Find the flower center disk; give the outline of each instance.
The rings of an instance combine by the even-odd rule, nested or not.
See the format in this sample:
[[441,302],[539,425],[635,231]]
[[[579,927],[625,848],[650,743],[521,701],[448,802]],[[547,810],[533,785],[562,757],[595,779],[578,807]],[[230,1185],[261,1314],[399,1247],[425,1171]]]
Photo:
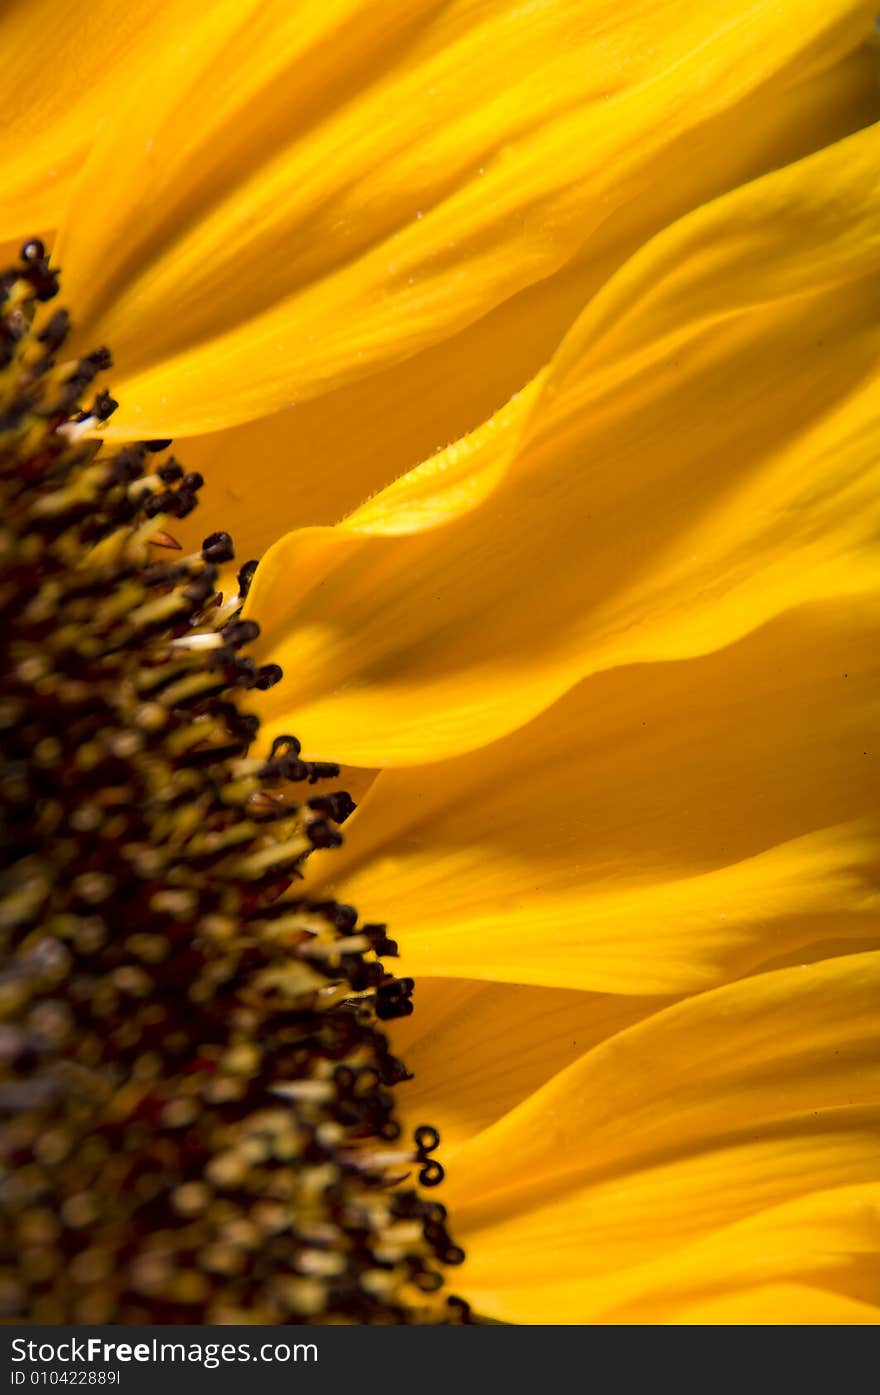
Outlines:
[[281,680],[277,665],[258,666],[245,654],[259,627],[239,613],[255,564],[245,564],[227,600],[221,575],[234,556],[229,535],[217,531],[186,556],[173,537],[174,522],[193,512],[203,481],[167,455],[168,442],[141,443],[108,453],[91,432],[116,406],[106,390],[80,405],[110,360],[106,351],[64,362],[67,313],[40,309],[58,290],[42,245],[34,240],[0,281],[0,813],[4,871],[0,883],[0,1086],[6,1171],[1,1190],[10,1257],[0,1293],[5,1316],[47,1323],[324,1322],[465,1321],[466,1304],[439,1296],[443,1265],[461,1262],[441,1205],[404,1182],[415,1172],[423,1188],[442,1180],[437,1131],[425,1125],[408,1145],[395,1118],[393,1088],[409,1075],[390,1050],[380,1022],[412,1011],[412,980],[395,978],[381,962],[397,952],[382,925],[360,925],[354,908],[297,895],[300,868],[313,847],[333,847],[354,804],[344,791],[323,788],[339,767],[304,760],[294,737],[279,738],[268,754],[253,753],[259,722],[246,708],[246,694]]

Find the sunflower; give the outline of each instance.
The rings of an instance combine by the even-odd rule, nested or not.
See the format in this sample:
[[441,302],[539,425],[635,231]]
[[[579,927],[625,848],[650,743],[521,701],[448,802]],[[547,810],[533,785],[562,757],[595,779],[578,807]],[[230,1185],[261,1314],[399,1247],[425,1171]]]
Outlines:
[[[343,1214],[370,1218],[376,1232],[354,1250],[333,1188],[314,1187],[293,1288],[253,1277],[288,1257],[265,1191],[307,1186],[288,1122],[271,1124],[274,1174],[245,1139],[246,1184],[215,1163],[232,1153],[223,1099],[201,1098],[196,1134],[206,1177],[175,1173],[163,1254],[138,1253],[131,1320],[155,1320],[154,1296],[180,1271],[179,1312],[379,1320],[433,1317],[411,1287],[432,1287],[435,1260],[460,1263],[455,1289],[485,1317],[521,1322],[874,1322],[880,1297],[877,1228],[876,821],[872,759],[877,710],[876,216],[880,145],[869,5],[659,3],[637,12],[599,3],[235,3],[194,15],[171,3],[113,24],[94,6],[92,41],[54,29],[87,56],[56,84],[29,5],[4,20],[32,114],[18,127],[0,236],[43,233],[64,271],[80,368],[94,343],[114,347],[114,401],[42,418],[112,513],[124,467],[140,510],[154,491],[163,504],[118,518],[117,566],[142,570],[145,539],[190,542],[189,501],[204,473],[213,489],[200,572],[230,511],[247,554],[267,554],[220,613],[232,639],[204,612],[221,580],[138,570],[138,586],[188,592],[169,635],[175,664],[203,665],[238,641],[254,647],[243,685],[264,726],[248,779],[301,781],[345,761],[361,808],[328,794],[279,814],[306,894],[280,903],[296,934],[279,944],[266,896],[236,901],[229,936],[196,977],[197,1016],[180,1049],[199,1059],[229,1003],[252,1008],[255,975],[314,1014],[301,960],[319,959],[343,1014],[364,989],[378,1007],[358,1018],[356,1060],[327,1075],[327,1040],[286,1094],[298,1126],[315,1131],[321,1109],[373,1143]],[[389,1205],[380,1140],[399,1129],[378,1086],[392,1087],[415,1146],[396,1155],[430,1182],[439,1125],[453,1228],[417,1192]],[[290,1072],[290,1038],[276,1038],[255,1066],[248,1013],[215,1057],[249,1106]],[[143,1067],[154,1114],[193,1094],[189,1068],[162,1060]],[[267,797],[224,764],[252,858],[276,855],[252,809]],[[234,763],[256,734],[225,687],[207,712]],[[108,1248],[89,1244],[73,1274],[107,1310]],[[188,468],[108,465],[176,437]],[[409,1084],[377,1025],[407,1003],[415,977],[420,1011],[390,1031],[416,1078]],[[147,1170],[146,1204],[156,1204],[156,1166],[180,1167],[172,1122]],[[45,1207],[27,1221],[37,1286],[52,1224]],[[333,1136],[317,1164],[346,1169],[355,1143]],[[37,295],[50,267],[34,242],[22,278]],[[404,979],[374,964],[398,935]],[[136,1107],[124,1113],[136,1158],[145,1150]],[[153,966],[148,997],[168,988]],[[119,839],[101,824],[103,856]]]

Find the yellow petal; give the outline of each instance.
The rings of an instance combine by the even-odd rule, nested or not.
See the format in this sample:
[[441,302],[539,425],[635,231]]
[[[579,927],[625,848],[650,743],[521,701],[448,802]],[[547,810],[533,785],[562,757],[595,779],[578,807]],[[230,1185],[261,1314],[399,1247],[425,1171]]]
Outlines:
[[58,0],[8,0],[0,17],[0,40],[5,56],[2,101],[4,137],[3,189],[0,198],[0,238],[18,240],[57,228],[69,198],[72,181],[81,168],[101,123],[113,118],[129,96],[135,75],[142,71],[154,53],[185,28],[192,15],[192,6],[176,0],[91,0],[85,5],[71,5]]
[[880,601],[860,608],[837,604],[790,614],[725,650],[699,659],[619,669],[585,681],[529,726],[477,752],[429,767],[383,772],[347,828],[344,848],[313,860],[311,877],[399,932],[405,969],[418,977],[445,975],[642,994],[700,990],[810,941],[878,934],[876,776],[880,711]]
[[397,1090],[398,1114],[408,1132],[427,1120],[440,1131],[443,1157],[503,1115],[593,1045],[661,1007],[665,1000],[446,979],[423,979],[416,984],[416,1010],[412,1017],[391,1025],[392,1047],[415,1077]]
[[[834,1294],[838,1287],[858,1293],[855,1302],[877,1308],[880,1298],[877,1276],[880,1256],[880,1184],[843,1186],[805,1195],[714,1230],[695,1242],[674,1248],[676,1238],[688,1236],[688,1169],[683,1167],[673,1194],[667,1194],[670,1177],[647,1178],[644,1196],[624,1192],[617,1197],[624,1213],[631,1206],[633,1230],[649,1223],[657,1208],[668,1208],[670,1227],[679,1226],[665,1255],[617,1270],[580,1278],[576,1263],[561,1281],[542,1273],[517,1285],[503,1281],[505,1263],[513,1274],[527,1274],[531,1255],[543,1257],[554,1244],[567,1242],[579,1252],[583,1268],[589,1245],[608,1246],[608,1232],[602,1225],[577,1224],[578,1207],[521,1241],[533,1247],[526,1253],[515,1240],[509,1251],[498,1244],[499,1237],[483,1233],[473,1236],[472,1248],[496,1240],[495,1266],[468,1264],[456,1287],[482,1314],[519,1323],[614,1323],[637,1324],[687,1321],[684,1315],[709,1294],[719,1302],[730,1292],[740,1292],[740,1311],[747,1305],[755,1322],[754,1290],[774,1281],[786,1285],[801,1278]],[[818,1178],[830,1170],[820,1151],[808,1150],[787,1160],[782,1150],[747,1150],[718,1158],[717,1191],[733,1186],[748,1168],[767,1170],[762,1180],[767,1195],[809,1185],[814,1167]],[[872,1136],[836,1140],[837,1149],[848,1151],[853,1174],[870,1171],[869,1148],[877,1142],[876,1119]],[[694,1205],[705,1204],[699,1177],[694,1177]],[[613,1200],[604,1192],[590,1198],[600,1210]],[[627,1222],[609,1210],[609,1229]],[[733,1195],[730,1210],[736,1212],[738,1197]],[[832,1138],[827,1153],[833,1156],[836,1141]],[[839,1170],[848,1170],[844,1157]]]
[[880,997],[880,954],[863,954],[759,976],[676,1004],[598,1045],[451,1156],[446,1196],[469,1257],[459,1289],[492,1316],[522,1321],[659,1320],[673,1315],[677,1306],[756,1283],[817,1282],[833,1289],[861,1278],[864,1258],[872,1258],[874,1291],[851,1294],[876,1303],[880,1226],[880,1058],[875,1041]]
[[[197,516],[179,531],[196,545],[205,532],[234,523],[236,545],[241,557],[260,556],[283,532],[296,527],[334,523],[368,499],[350,524],[401,533],[427,526],[479,502],[495,478],[482,441],[488,433],[503,437],[502,452],[510,453],[507,413],[524,408],[521,400],[495,412],[533,378],[540,382],[540,369],[593,293],[632,248],[621,227],[610,229],[606,253],[576,262],[510,299],[466,329],[403,362],[261,420],[188,440],[182,445],[187,468],[201,470],[209,481]],[[876,55],[864,45],[812,79],[774,97],[774,128],[763,147],[736,172],[713,163],[701,171],[701,195],[708,198],[713,172],[724,182],[795,158],[823,142],[841,137],[880,116]],[[373,506],[370,497],[410,469],[411,476]],[[483,423],[487,426],[448,451],[444,448]],[[467,472],[473,450],[479,453],[473,481]],[[738,140],[730,149],[743,152]]]
[[[411,392],[417,375],[412,364],[302,405],[295,413],[280,414],[181,443],[181,456],[188,470],[199,470],[208,482],[197,513],[174,531],[186,545],[194,544],[215,527],[233,531],[238,557],[260,557],[289,526],[334,523],[347,514],[350,528],[403,534],[433,525],[478,504],[496,484],[509,444],[506,426],[518,404],[510,404],[456,451],[454,447],[395,480],[419,456],[417,442],[431,450],[429,432],[440,432],[448,406],[441,393],[431,392],[436,412],[419,418]],[[395,501],[392,514],[383,498],[375,510],[368,496],[387,483]],[[502,457],[494,466],[489,456],[489,435],[499,442]],[[521,394],[524,406],[534,394],[537,385]],[[471,454],[477,453],[476,469],[471,470]]]
[[[524,722],[585,674],[620,663],[701,653],[724,644],[792,605],[815,596],[853,594],[875,584],[878,573],[880,422],[877,387],[880,328],[874,311],[880,256],[874,194],[880,174],[880,126],[703,208],[654,240],[596,298],[558,352],[525,424],[514,406],[506,429],[483,442],[497,480],[488,499],[441,527],[407,537],[386,536],[394,522],[375,523],[382,500],[373,500],[371,533],[348,526],[295,532],[274,546],[258,572],[250,606],[264,626],[266,654],[286,667],[288,680],[265,699],[270,729],[294,718],[310,750],[366,765],[418,763],[473,748]],[[476,475],[482,456],[470,453],[467,467]]]
[[775,158],[791,139],[793,111],[805,108],[802,94],[849,56],[870,26],[871,6],[859,0],[792,0],[783,13],[773,0],[722,0],[710,10],[674,0],[657,0],[649,14],[603,0],[563,0],[524,9],[505,0],[387,0],[379,7],[364,0],[224,0],[193,21],[185,42],[163,49],[95,148],[76,190],[59,249],[84,339],[111,342],[121,371],[115,386],[124,405],[111,427],[115,436],[193,434],[278,410],[410,357],[472,324],[506,301],[586,254],[598,261]]
[[880,1321],[880,1307],[831,1292],[796,1284],[760,1285],[688,1306],[679,1311],[674,1320],[678,1324],[693,1325],[877,1325]]

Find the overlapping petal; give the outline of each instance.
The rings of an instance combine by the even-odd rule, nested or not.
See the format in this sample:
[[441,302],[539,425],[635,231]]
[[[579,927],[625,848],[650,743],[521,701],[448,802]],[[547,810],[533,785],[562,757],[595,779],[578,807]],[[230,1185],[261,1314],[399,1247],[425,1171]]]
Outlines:
[[807,943],[880,933],[880,886],[877,879],[877,733],[880,728],[880,599],[854,607],[845,601],[790,614],[720,652],[689,661],[625,667],[587,680],[528,726],[477,752],[431,766],[382,772],[350,824],[343,849],[314,860],[312,876],[329,879],[335,894],[400,929],[408,972],[636,994],[697,991]]
[[99,129],[125,105],[133,86],[154,55],[183,34],[192,17],[192,5],[176,0],[143,0],[89,0],[88,5],[70,5],[61,0],[8,0],[0,14],[0,42],[4,55],[4,80],[0,104],[3,114],[4,158],[0,199],[0,239],[20,239],[59,228],[74,177],[80,172]]
[[815,597],[855,594],[877,585],[880,516],[877,298],[880,240],[874,205],[880,169],[880,127],[875,127],[699,210],[651,242],[596,297],[562,346],[535,394],[522,393],[497,433],[464,457],[466,474],[477,475],[487,452],[498,478],[488,497],[462,515],[462,479],[452,509],[438,504],[434,519],[447,525],[401,537],[393,534],[399,503],[392,489],[387,518],[375,499],[368,522],[295,532],[274,546],[258,572],[251,605],[267,632],[264,652],[288,668],[288,680],[264,705],[271,730],[295,720],[311,750],[366,765],[417,763],[473,748],[526,721],[586,674],[623,663],[699,654],[729,642],[791,606]]
[[755,1290],[793,1286],[831,1292],[831,1309],[848,1299],[869,1309],[880,1301],[880,1183],[877,1146],[880,1127],[880,1062],[876,1049],[876,1022],[880,999],[880,956],[861,954],[764,974],[676,1004],[600,1042],[502,1118],[451,1153],[448,1196],[469,1254],[460,1290],[490,1316],[521,1321],[683,1321],[696,1304],[736,1302],[741,1316]]
[[[497,409],[539,373],[595,290],[632,250],[639,228],[628,236],[618,223],[629,215],[626,206],[606,234],[607,248],[603,256],[590,255],[542,280],[450,338],[384,370],[260,420],[185,441],[187,465],[203,471],[210,483],[200,513],[220,527],[234,512],[236,540],[245,556],[259,556],[289,528],[336,522],[421,461],[444,472],[451,470],[457,450],[444,448],[494,417]],[[765,146],[736,171],[707,160],[701,171],[700,195],[707,197],[736,176],[753,176],[862,127],[880,115],[876,55],[863,45],[811,80],[777,95],[772,107],[773,127]],[[388,509],[389,500],[380,500],[370,517],[405,532],[424,525],[426,514],[423,508]],[[467,438],[461,448],[468,453],[474,444]],[[442,506],[453,509],[458,501],[446,499]],[[743,153],[738,141],[730,149]]]
[[[493,487],[504,464],[507,443],[498,428],[516,407],[509,405],[463,441],[413,469],[408,468],[448,438],[447,426],[486,384],[474,366],[481,362],[480,346],[472,341],[462,352],[455,376],[448,372],[438,382],[426,360],[439,357],[435,352],[301,405],[295,414],[283,413],[181,443],[187,467],[201,472],[208,482],[203,509],[179,531],[195,544],[208,526],[224,527],[234,519],[236,548],[240,557],[259,557],[291,527],[333,524],[356,511],[356,525],[406,533],[434,523],[436,519],[474,505]],[[500,457],[497,465],[488,457],[486,437],[491,434],[499,441]],[[514,327],[514,342],[529,343],[529,324]],[[393,493],[394,509],[385,493],[372,502],[369,496],[386,484]],[[469,469],[471,455],[481,453],[474,472]],[[524,390],[534,396],[536,383]]]
[[[584,1255],[607,1240],[607,1230],[586,1223],[584,1198],[575,1201],[571,1211],[553,1218],[561,1224],[523,1234],[523,1248],[502,1249],[497,1232],[473,1233],[472,1244],[499,1244],[494,1254],[499,1266],[460,1286],[484,1311],[526,1323],[636,1323],[689,1322],[701,1294],[716,1295],[715,1321],[723,1321],[720,1304],[737,1300],[735,1321],[761,1322],[763,1285],[767,1279],[789,1288],[789,1276],[807,1275],[806,1290],[817,1289],[805,1318],[788,1308],[787,1322],[815,1321],[821,1295],[830,1295],[826,1321],[833,1322],[846,1300],[834,1286],[867,1292],[869,1300],[854,1299],[862,1319],[876,1322],[880,1309],[877,1279],[880,1220],[880,1185],[835,1186],[815,1194],[809,1191],[811,1178],[822,1173],[821,1147],[791,1157],[746,1152],[720,1159],[719,1192],[734,1188],[739,1169],[767,1170],[781,1189],[803,1187],[805,1199],[759,1211],[754,1220],[726,1225],[719,1215],[717,1233],[643,1267],[634,1266],[618,1280],[605,1273],[580,1282],[570,1270],[558,1283],[542,1273],[540,1284],[530,1279],[515,1289],[495,1280],[506,1268],[528,1274],[529,1256],[552,1250],[563,1230]],[[688,1189],[691,1179],[684,1168],[673,1193],[668,1177],[649,1180],[643,1198],[620,1198],[633,1205],[633,1226],[641,1226],[665,1204],[681,1219],[688,1214]],[[870,1173],[871,1148],[877,1149],[876,1120],[859,1142],[847,1138],[830,1141],[829,1153],[838,1148],[837,1176]],[[625,1230],[628,1222],[618,1213],[607,1220]],[[704,1201],[694,1176],[694,1206]],[[595,1202],[601,1209],[608,1194],[596,1191]]]
[[732,1292],[681,1308],[672,1321],[684,1325],[878,1325],[880,1321],[880,1306],[802,1284],[770,1284]]
[[493,1123],[596,1044],[663,1007],[668,1000],[476,981],[423,977],[416,984],[416,1013],[393,1026],[393,1042],[415,1077],[398,1095],[401,1118],[411,1131],[427,1119],[440,1129],[444,1158]]
[[380,6],[361,0],[288,3],[224,0],[193,20],[185,39],[157,50],[148,72],[96,144],[73,199],[59,248],[84,339],[112,342],[119,366],[121,407],[113,434],[180,435],[215,429],[302,401],[429,349],[584,255],[597,273],[672,216],[789,153],[805,95],[830,73],[833,109],[837,74],[869,28],[872,7],[861,0],[795,0],[783,10],[769,0],[727,0],[709,10],[670,0],[633,10],[602,0],[558,0],[525,10],[507,0],[393,0]]

